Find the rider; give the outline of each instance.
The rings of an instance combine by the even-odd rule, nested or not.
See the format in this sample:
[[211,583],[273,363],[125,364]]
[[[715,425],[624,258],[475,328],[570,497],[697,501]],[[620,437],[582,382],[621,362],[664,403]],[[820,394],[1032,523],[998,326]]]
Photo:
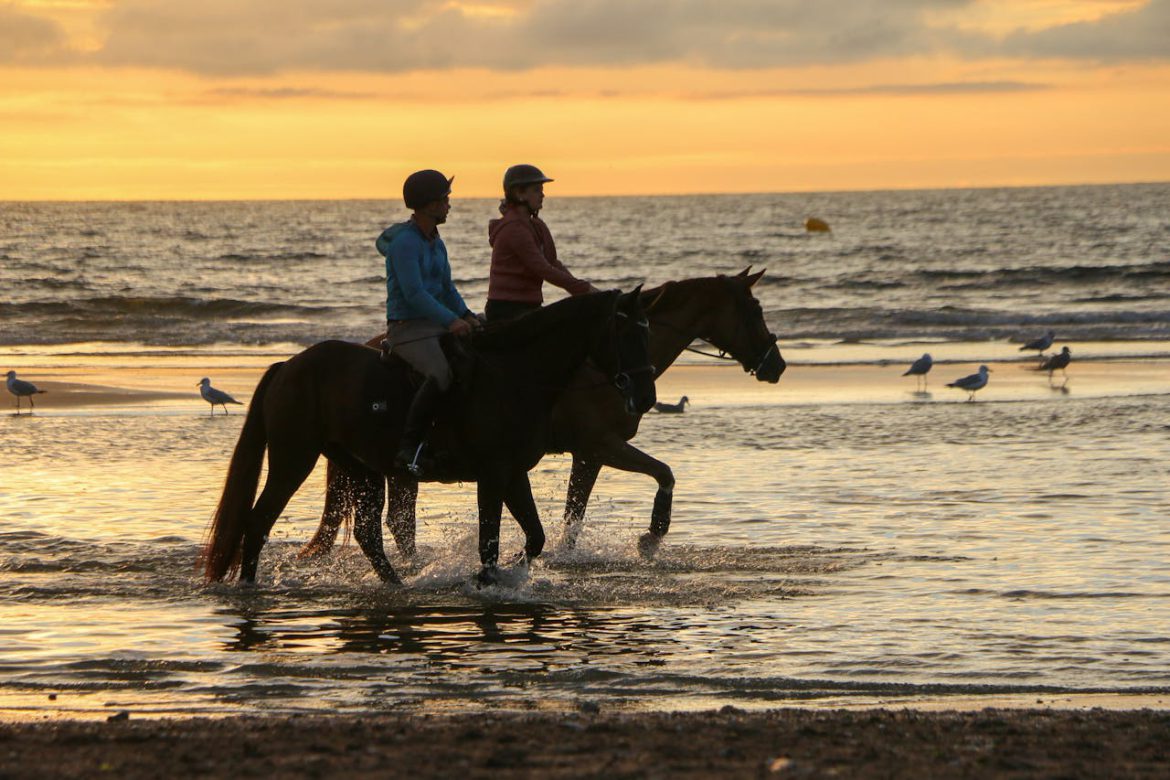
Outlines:
[[489,241],[492,248],[488,297],[484,313],[489,322],[509,319],[539,308],[543,302],[542,285],[545,280],[575,295],[598,292],[592,284],[577,278],[558,260],[555,245],[549,228],[538,216],[544,202],[544,184],[552,181],[536,165],[520,164],[508,167],[503,180],[504,198],[500,204],[501,218],[491,220],[488,227]]
[[391,350],[426,377],[413,397],[395,460],[395,464],[419,475],[418,459],[424,438],[434,419],[440,398],[452,384],[452,372],[438,339],[445,332],[465,337],[480,325],[478,318],[469,310],[453,284],[446,247],[436,228],[445,221],[450,210],[451,179],[434,170],[421,170],[408,176],[403,187],[404,204],[413,212],[409,220],[389,227],[377,239],[376,246],[386,259],[387,293],[387,339]]

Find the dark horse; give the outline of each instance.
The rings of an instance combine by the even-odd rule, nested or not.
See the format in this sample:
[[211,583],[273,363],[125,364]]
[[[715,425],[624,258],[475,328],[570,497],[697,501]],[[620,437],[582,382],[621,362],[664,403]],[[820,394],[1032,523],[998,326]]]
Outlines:
[[[456,363],[457,381],[430,437],[430,447],[453,454],[441,467],[443,480],[478,481],[481,580],[491,581],[498,560],[501,507],[505,503],[526,534],[525,555],[531,559],[540,553],[545,539],[526,474],[549,449],[549,412],[587,358],[599,369],[601,380],[616,390],[634,415],[644,413],[655,401],[652,368],[649,364],[647,324],[637,290],[626,295],[614,291],[567,299],[526,318],[474,335],[468,357]],[[356,506],[355,535],[378,575],[386,582],[401,582],[383,551],[380,518],[385,478],[394,475],[393,459],[411,394],[409,370],[398,358],[383,362],[378,351],[356,344],[331,340],[311,347],[287,361],[270,367],[258,384],[234,452],[202,558],[206,580],[218,581],[239,568],[241,581],[254,582],[260,552],[275,521],[322,454],[356,486],[361,497]],[[268,475],[263,491],[253,505],[265,449],[268,453]]]
[[[597,373],[585,365],[552,410],[552,435],[548,440],[549,452],[572,452],[573,461],[565,512],[565,543],[573,544],[579,532],[594,484],[603,466],[650,475],[658,482],[649,532],[642,536],[638,546],[643,555],[651,556],[670,526],[674,477],[671,467],[628,444],[638,431],[641,415],[627,415],[621,396],[598,378]],[[786,367],[751,289],[764,273],[745,270],[734,277],[718,276],[670,282],[640,294],[650,326],[650,359],[660,376],[695,339],[702,339],[727,354],[760,381],[777,383]],[[330,550],[340,525],[371,497],[360,486],[330,464],[325,509],[317,534],[301,551],[300,557],[318,557]],[[389,476],[387,523],[402,553],[413,556],[415,548],[415,507],[418,485],[408,474],[396,473]]]

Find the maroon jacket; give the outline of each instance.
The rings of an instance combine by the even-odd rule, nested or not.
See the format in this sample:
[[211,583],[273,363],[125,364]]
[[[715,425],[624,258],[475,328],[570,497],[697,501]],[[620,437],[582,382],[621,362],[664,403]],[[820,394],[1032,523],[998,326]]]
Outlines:
[[520,204],[508,204],[501,218],[491,220],[488,228],[489,242],[492,247],[488,299],[539,304],[543,302],[542,285],[546,280],[576,296],[585,293],[590,289],[589,283],[573,276],[558,259],[552,235],[545,223]]

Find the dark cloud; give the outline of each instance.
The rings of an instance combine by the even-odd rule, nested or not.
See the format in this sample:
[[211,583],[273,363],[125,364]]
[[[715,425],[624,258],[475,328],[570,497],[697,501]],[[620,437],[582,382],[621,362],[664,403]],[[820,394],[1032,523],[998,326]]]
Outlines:
[[[587,0],[532,0],[511,17],[470,13],[442,0],[200,0],[118,0],[101,18],[108,38],[92,60],[105,65],[169,68],[214,75],[247,75],[299,70],[389,72],[465,68],[517,71],[546,66],[593,67],[670,63],[729,69],[838,64],[904,56],[947,54],[975,58],[1004,55],[1102,59],[1142,59],[1170,57],[1170,0],[1154,0],[1136,11],[1113,14],[1097,21],[1011,35],[1003,41],[930,23],[938,11],[960,12],[978,0]],[[0,41],[20,38],[16,50],[51,58],[61,32],[47,22],[35,30],[25,14],[20,33],[9,32],[0,16]]]
[[1170,0],[1152,0],[1145,5],[1136,9],[1113,14],[1096,21],[1069,24],[1029,33],[1018,33],[1008,37],[1003,43],[1003,51],[1008,54],[1019,56],[1106,61],[1138,61],[1170,58]]
[[203,97],[215,100],[223,100],[242,99],[250,101],[258,99],[276,101],[306,99],[346,100],[364,100],[377,97],[376,93],[368,92],[344,91],[315,88],[304,88],[296,87],[274,88],[225,87],[204,91]]
[[988,82],[948,82],[917,84],[881,84],[852,87],[828,88],[800,88],[750,91],[725,91],[693,93],[687,97],[702,100],[713,100],[752,97],[828,97],[878,95],[885,96],[911,96],[927,94],[968,94],[1033,92],[1051,89],[1051,85],[1039,83],[1012,81],[992,81]]
[[58,24],[52,21],[15,10],[8,4],[0,4],[0,63],[11,64],[42,61],[62,55],[66,39],[63,31]]

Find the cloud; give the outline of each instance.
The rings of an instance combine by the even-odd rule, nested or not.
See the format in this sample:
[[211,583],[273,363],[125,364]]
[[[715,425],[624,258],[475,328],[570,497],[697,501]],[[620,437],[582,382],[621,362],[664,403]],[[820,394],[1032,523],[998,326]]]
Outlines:
[[[209,75],[252,75],[294,71],[345,71],[387,73],[464,68],[515,72],[548,66],[607,67],[680,63],[696,67],[738,69],[841,64],[907,56],[951,55],[976,59],[1003,55],[1081,59],[1142,59],[1170,57],[1170,0],[1153,0],[1137,10],[1110,14],[1099,20],[1010,35],[1005,40],[940,24],[938,18],[958,19],[979,0],[575,0],[498,0],[490,5],[478,0],[221,0],[116,0],[98,17],[105,43],[86,57],[96,64],[174,69]],[[0,11],[24,25],[12,33],[0,18],[0,40],[15,39],[20,56],[59,60],[60,29],[45,21],[0,7]]]
[[325,100],[366,100],[379,96],[372,92],[347,91],[317,88],[290,87],[268,88],[236,87],[224,87],[204,91],[203,97],[218,101],[241,99],[248,101],[259,99],[276,101],[308,99]]
[[828,97],[876,95],[881,96],[912,96],[928,94],[975,94],[1033,92],[1049,90],[1053,87],[1047,84],[1015,81],[951,82],[908,84],[878,84],[853,87],[827,88],[799,88],[749,91],[720,91],[689,94],[689,99],[712,100],[752,97]]
[[1,3],[0,8],[0,63],[11,64],[42,61],[48,58],[59,56],[65,47],[66,37],[61,27],[55,22],[44,18],[19,11],[10,3]]
[[1016,33],[1003,41],[1002,48],[1005,53],[1019,56],[1079,59],[1103,61],[1138,61],[1170,58],[1170,0],[1152,0],[1139,8],[1111,14],[1097,21],[1068,24],[1028,33]]

